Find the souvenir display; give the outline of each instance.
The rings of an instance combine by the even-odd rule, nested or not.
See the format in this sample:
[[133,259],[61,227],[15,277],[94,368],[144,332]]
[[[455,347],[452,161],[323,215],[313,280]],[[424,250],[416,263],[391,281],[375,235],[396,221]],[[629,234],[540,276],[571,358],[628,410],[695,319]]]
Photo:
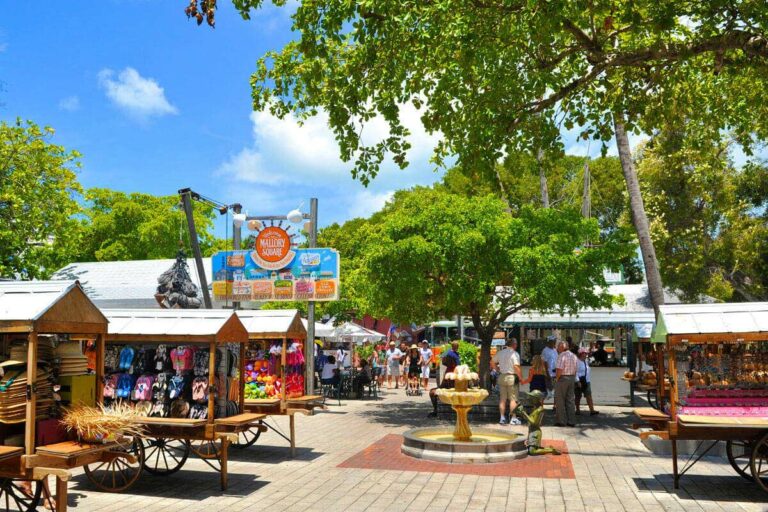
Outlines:
[[88,374],[88,360],[82,350],[79,342],[62,342],[55,348],[55,360],[58,361],[58,376],[72,376]]
[[284,398],[295,398],[304,395],[304,367],[303,344],[298,341],[291,341],[286,343],[285,364],[282,364],[283,356],[283,340],[270,341],[266,340],[253,341],[249,342],[246,352],[246,361],[244,377],[245,385],[245,399],[256,399],[281,398],[284,390]]

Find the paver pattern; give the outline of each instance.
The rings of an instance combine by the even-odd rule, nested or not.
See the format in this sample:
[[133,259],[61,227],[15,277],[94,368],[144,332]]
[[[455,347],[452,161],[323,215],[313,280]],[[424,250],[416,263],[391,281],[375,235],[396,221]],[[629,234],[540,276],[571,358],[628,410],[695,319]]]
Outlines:
[[[410,428],[435,425],[426,415],[430,408],[427,396],[406,397],[403,391],[390,391],[377,400],[345,401],[311,417],[297,417],[298,450],[296,459],[290,459],[287,444],[273,432],[266,432],[252,448],[231,451],[229,491],[220,492],[218,474],[192,455],[182,470],[166,478],[146,475],[126,494],[97,493],[82,474],[77,474],[70,483],[70,506],[77,511],[122,511],[145,512],[178,510],[186,512],[238,511],[242,510],[350,512],[361,511],[530,511],[540,512],[621,511],[644,512],[681,511],[768,511],[768,495],[737,475],[723,459],[705,459],[682,479],[679,491],[672,488],[671,459],[649,453],[628,426],[634,421],[629,408],[601,407],[599,417],[580,416],[581,424],[576,428],[555,428],[550,413],[544,427],[545,438],[566,442],[575,478],[517,477],[338,467],[387,435],[398,435]],[[286,432],[288,423],[286,418],[270,419],[271,423]],[[400,455],[394,443],[390,448],[393,458]],[[440,421],[449,426],[451,419],[443,417]]]

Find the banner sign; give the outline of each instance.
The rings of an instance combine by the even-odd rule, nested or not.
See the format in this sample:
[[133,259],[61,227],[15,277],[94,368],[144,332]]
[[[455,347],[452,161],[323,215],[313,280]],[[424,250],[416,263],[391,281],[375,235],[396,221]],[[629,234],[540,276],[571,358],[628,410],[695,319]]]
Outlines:
[[212,256],[213,294],[216,300],[245,301],[284,301],[303,300],[326,301],[339,300],[339,255],[336,250],[328,248],[296,249],[292,248],[291,239],[283,229],[268,227],[259,232],[254,245],[254,250],[224,251]]

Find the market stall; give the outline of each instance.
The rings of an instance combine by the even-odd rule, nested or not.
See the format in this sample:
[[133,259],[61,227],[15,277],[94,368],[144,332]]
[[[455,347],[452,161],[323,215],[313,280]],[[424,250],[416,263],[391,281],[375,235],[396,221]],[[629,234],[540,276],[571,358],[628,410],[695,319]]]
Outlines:
[[66,342],[74,337],[85,335],[102,340],[107,330],[107,320],[95,305],[90,301],[77,281],[57,281],[53,282],[0,282],[0,335],[4,357],[1,364],[0,401],[0,500],[7,510],[37,510],[48,476],[56,477],[56,509],[63,512],[67,506],[67,482],[71,476],[69,470],[92,463],[124,464],[133,461],[129,455],[116,453],[117,443],[99,444],[74,441],[59,441],[46,444],[43,426],[51,423],[53,401],[52,374],[49,362],[39,356],[45,351],[51,352],[53,342]]
[[[127,403],[139,413],[135,421],[145,433],[131,448],[141,463],[129,469],[139,474],[144,470],[154,475],[165,476],[180,470],[190,454],[195,453],[220,474],[222,491],[227,487],[228,446],[242,432],[257,428],[264,415],[244,412],[242,400],[229,401],[230,393],[242,395],[242,383],[235,378],[240,364],[244,357],[248,335],[242,323],[233,312],[224,310],[184,310],[178,309],[108,310],[103,311],[110,323],[105,345],[102,341],[97,348],[98,355],[97,374],[99,386],[98,394],[107,406]],[[107,491],[118,491],[127,488],[127,484],[115,477],[116,468],[108,466],[87,468],[88,476],[97,487]]]
[[[641,433],[641,438],[653,435],[671,441],[674,484],[677,489],[680,477],[687,472],[720,441],[725,441],[729,462],[742,477],[753,480],[768,492],[768,342],[768,303],[734,303],[661,306],[653,341],[665,344],[666,364],[670,378],[669,387],[670,400],[664,411],[647,408],[635,409],[635,413],[650,430]],[[684,440],[699,441],[695,454],[678,470],[677,442]]]
[[[304,368],[303,345],[306,341],[306,330],[297,310],[241,310],[236,312],[248,332],[248,343],[242,363],[241,374],[245,382],[244,393],[240,398],[244,403],[244,410],[254,413],[289,416],[289,434],[285,434],[274,425],[264,421],[258,426],[270,428],[290,443],[291,455],[295,455],[295,414],[311,415],[315,408],[322,407],[322,396],[306,394],[306,386],[304,380]],[[252,429],[241,434],[236,445],[243,448],[255,443],[262,429]]]
[[668,400],[669,380],[664,371],[664,343],[652,343],[653,324],[647,323],[634,325],[628,345],[628,369],[623,375],[622,379],[630,383],[631,406],[635,406],[635,392],[644,393],[648,404],[655,409],[661,410],[664,404]]

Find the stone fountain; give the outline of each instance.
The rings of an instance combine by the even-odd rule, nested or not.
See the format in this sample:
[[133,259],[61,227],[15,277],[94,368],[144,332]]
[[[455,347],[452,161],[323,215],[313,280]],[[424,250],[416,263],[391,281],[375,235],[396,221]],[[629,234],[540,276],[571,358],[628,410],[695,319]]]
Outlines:
[[453,372],[447,373],[444,378],[454,382],[454,389],[438,389],[436,393],[440,401],[450,405],[456,414],[456,422],[454,430],[444,427],[412,429],[404,433],[404,441],[401,449],[402,453],[413,457],[441,462],[466,463],[478,463],[501,462],[522,458],[527,455],[524,436],[514,432],[484,428],[471,430],[468,419],[468,414],[472,407],[481,402],[489,395],[485,389],[470,388],[470,383],[478,380],[477,374],[469,371],[467,366],[461,365]]

